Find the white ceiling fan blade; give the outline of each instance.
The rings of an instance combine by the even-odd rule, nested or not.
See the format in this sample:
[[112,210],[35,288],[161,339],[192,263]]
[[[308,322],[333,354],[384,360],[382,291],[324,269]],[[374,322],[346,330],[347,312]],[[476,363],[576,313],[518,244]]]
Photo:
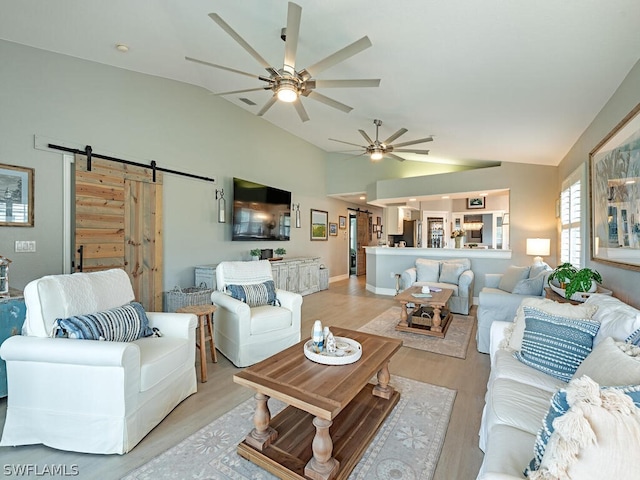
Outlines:
[[367,147],[353,143],[340,140],[331,138],[329,138],[329,140],[342,143],[345,144],[355,146],[366,149]]
[[393,151],[396,152],[400,152],[411,153],[427,155],[429,154],[430,150],[426,150],[408,149],[400,149],[394,148]]
[[394,147],[401,147],[415,144],[433,141],[433,137],[432,136],[421,139],[407,142],[401,143],[394,145]]
[[309,78],[314,77],[319,73],[335,65],[368,48],[373,45],[367,36],[365,36],[360,39],[347,46],[304,70],[300,73],[306,72],[309,76]]
[[248,92],[266,90],[270,90],[271,88],[267,86],[263,87],[261,87],[245,89],[216,93],[214,94],[220,96],[225,95],[236,94]]
[[302,122],[305,122],[309,120],[309,117],[302,103],[300,98],[299,98],[294,102],[294,106]]
[[401,162],[404,162],[405,160],[405,159],[399,156],[392,153],[386,153],[385,156],[392,158]]
[[277,98],[274,94],[265,104],[262,108],[256,115],[259,116],[263,116],[271,107],[277,100]]
[[374,142],[368,135],[364,130],[360,129],[358,131],[365,139],[371,146],[372,144],[373,146]]
[[346,105],[316,92],[312,90],[305,96],[307,96],[327,105],[342,111],[348,114],[353,108]]
[[266,60],[255,50],[230,26],[216,13],[210,13],[209,17],[216,23],[230,36],[267,70],[271,71],[272,68]]
[[316,88],[335,88],[372,87],[378,87],[380,83],[380,79],[350,79],[348,80],[316,80],[307,82],[308,85],[313,83]]
[[384,141],[381,143],[388,145],[396,139],[408,131],[407,129],[403,128],[401,128]]
[[284,70],[292,74],[295,72],[295,65],[301,17],[302,8],[293,2],[289,2],[288,7],[285,48],[284,63]]
[[258,75],[246,72],[216,64],[201,60],[190,57],[185,56],[185,60],[196,63],[224,70],[243,75],[253,78],[260,79],[266,79]]

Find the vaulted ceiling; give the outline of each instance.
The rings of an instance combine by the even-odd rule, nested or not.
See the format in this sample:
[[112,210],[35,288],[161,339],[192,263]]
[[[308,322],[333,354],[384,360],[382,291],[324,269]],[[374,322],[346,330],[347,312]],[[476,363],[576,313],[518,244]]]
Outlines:
[[[374,118],[383,120],[379,136],[385,138],[403,126],[409,130],[398,142],[434,135],[434,141],[418,147],[430,149],[430,161],[502,161],[557,165],[623,80],[640,56],[640,2],[636,0],[539,0],[527,2],[514,0],[398,0],[295,0],[302,8],[296,69],[307,67],[366,35],[373,46],[318,74],[317,79],[381,78],[378,88],[317,88],[318,92],[354,108],[348,114],[306,97],[301,100],[311,120],[302,122],[291,104],[276,103],[262,118],[331,153],[350,148],[328,138],[363,144],[359,129],[375,135]],[[191,0],[184,2],[165,0],[68,0],[53,2],[38,0],[0,0],[0,35],[2,39],[105,64],[198,85],[214,93],[262,86],[263,82],[250,77],[185,61],[185,55],[258,75],[266,75],[263,67],[207,15],[217,13],[273,66],[282,68],[285,44],[279,37],[288,17],[286,0]],[[256,114],[273,94],[268,90],[224,96],[239,107]],[[121,53],[114,47],[119,43],[128,45],[128,53]],[[425,157],[406,155],[406,159],[419,160]],[[239,98],[246,98],[256,105],[249,105]]]

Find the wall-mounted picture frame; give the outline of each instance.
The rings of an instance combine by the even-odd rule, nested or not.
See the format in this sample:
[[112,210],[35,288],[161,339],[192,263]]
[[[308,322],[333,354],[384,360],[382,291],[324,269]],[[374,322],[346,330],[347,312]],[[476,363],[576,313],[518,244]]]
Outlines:
[[338,224],[336,223],[330,222],[329,225],[329,235],[333,236],[337,236],[338,234]]
[[627,269],[640,270],[640,175],[640,103],[616,125],[590,153],[589,157],[591,222],[591,260]]
[[346,216],[339,216],[339,228],[342,229],[346,229]]
[[310,239],[313,241],[319,240],[320,241],[324,240],[328,240],[328,212],[326,211],[311,209],[310,235]]
[[467,198],[467,208],[470,209],[484,209],[485,207],[485,197],[470,197],[472,198]]
[[34,169],[32,168],[0,164],[0,226],[15,226],[34,227]]

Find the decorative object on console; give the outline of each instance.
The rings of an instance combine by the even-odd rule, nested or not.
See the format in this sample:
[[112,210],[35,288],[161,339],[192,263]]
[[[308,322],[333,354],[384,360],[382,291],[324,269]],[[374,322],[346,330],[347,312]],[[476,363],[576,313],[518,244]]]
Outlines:
[[565,298],[577,301],[584,302],[590,293],[594,293],[597,289],[597,284],[602,284],[602,278],[599,272],[586,267],[579,270],[571,264],[567,262],[560,265],[550,274],[547,281],[550,287],[557,293]]
[[295,227],[297,228],[301,228],[300,206],[300,204],[299,203],[295,204],[296,203],[292,204],[292,208],[295,212]]
[[222,187],[220,190],[216,189],[215,194],[217,202],[218,218],[218,223],[226,223],[226,201],[224,197],[224,190]]
[[533,264],[543,264],[543,259],[542,257],[550,255],[550,239],[544,238],[526,238],[526,254],[529,255],[534,256]]
[[9,265],[12,261],[5,257],[0,255],[0,297],[8,296],[9,292],[9,276],[8,278]]
[[255,248],[250,250],[250,254],[252,258],[252,260],[256,261],[260,259],[262,250],[258,248]]
[[275,254],[281,256],[279,257],[283,257],[287,252],[286,251],[286,249],[279,247],[281,248],[276,248],[274,251]]

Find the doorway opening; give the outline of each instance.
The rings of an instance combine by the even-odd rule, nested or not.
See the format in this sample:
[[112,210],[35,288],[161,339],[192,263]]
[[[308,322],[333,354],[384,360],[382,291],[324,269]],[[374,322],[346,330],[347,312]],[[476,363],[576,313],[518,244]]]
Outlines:
[[349,268],[348,266],[349,275],[356,275],[356,271],[357,259],[356,255],[357,249],[357,227],[356,214],[349,212]]

